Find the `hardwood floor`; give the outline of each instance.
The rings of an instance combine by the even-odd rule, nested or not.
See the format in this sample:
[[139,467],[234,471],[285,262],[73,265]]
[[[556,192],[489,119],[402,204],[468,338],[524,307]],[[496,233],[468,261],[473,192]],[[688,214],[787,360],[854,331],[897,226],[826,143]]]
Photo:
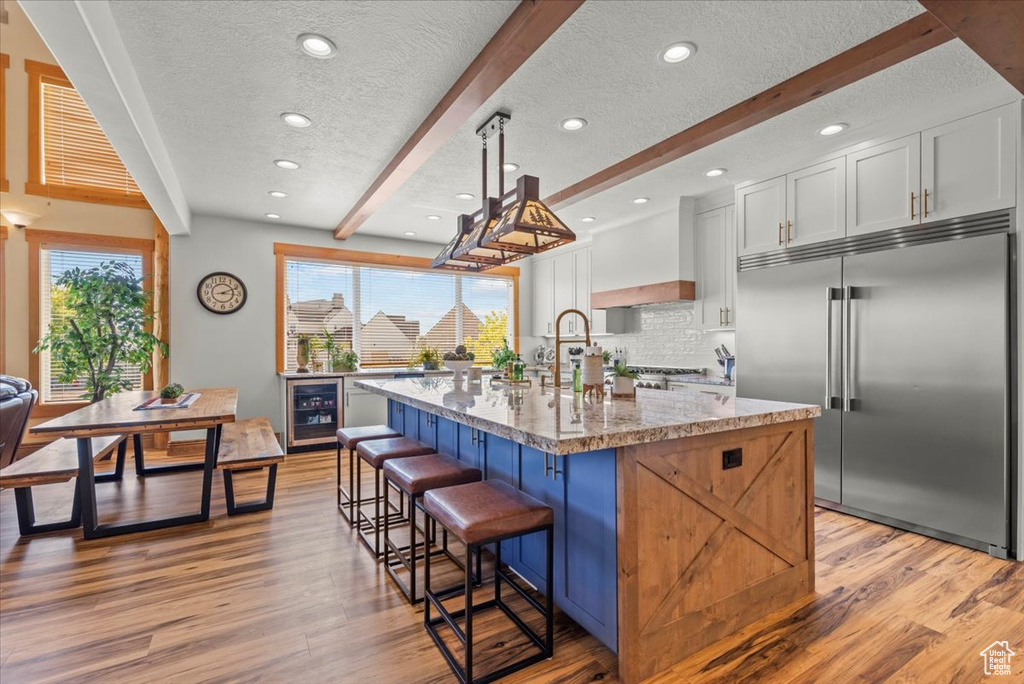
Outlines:
[[[19,540],[12,491],[0,492],[0,679],[5,684],[48,682],[449,682],[455,680],[421,625],[422,610],[410,608],[337,514],[334,503],[333,452],[290,456],[279,469],[275,510],[227,519],[219,473],[210,523],[85,543],[78,531]],[[1020,681],[1024,674],[1024,564],[995,560],[983,554],[827,511],[817,511],[817,596],[802,606],[769,617],[691,657],[650,682],[971,682],[984,680],[980,651],[993,642],[1006,640],[1017,653],[1012,676],[994,681]],[[143,514],[180,514],[198,506],[198,473],[134,479],[130,458],[124,484],[99,484],[101,511],[123,506],[124,516],[102,515],[104,522]],[[506,680],[538,682],[616,681],[616,658],[566,618],[557,622],[556,657]],[[41,521],[67,515],[72,483],[39,488],[35,497]],[[512,630],[481,624],[484,649],[493,662],[523,647]],[[263,474],[238,475],[239,498],[261,494]]]

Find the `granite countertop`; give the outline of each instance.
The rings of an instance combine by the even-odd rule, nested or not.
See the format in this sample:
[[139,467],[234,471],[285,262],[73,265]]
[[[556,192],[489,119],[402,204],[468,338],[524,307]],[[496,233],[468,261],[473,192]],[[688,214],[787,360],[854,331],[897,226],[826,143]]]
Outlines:
[[[392,377],[397,374],[422,374],[427,377],[452,377],[453,371],[442,367],[437,370],[430,370],[426,371],[421,368],[393,367],[389,368],[368,368],[347,372],[316,372],[300,373],[293,371],[281,372],[277,374],[283,379],[328,379],[335,378],[362,377],[369,378]],[[495,369],[489,368],[482,368],[484,375],[493,373]]]
[[536,385],[511,388],[504,385],[493,385],[485,378],[481,385],[462,383],[457,387],[450,378],[431,377],[418,379],[360,380],[356,385],[370,391],[461,423],[550,453],[565,454],[707,434],[820,417],[819,406],[739,398],[698,392],[637,389],[635,399],[613,399],[607,393],[603,402],[587,401],[569,391]]

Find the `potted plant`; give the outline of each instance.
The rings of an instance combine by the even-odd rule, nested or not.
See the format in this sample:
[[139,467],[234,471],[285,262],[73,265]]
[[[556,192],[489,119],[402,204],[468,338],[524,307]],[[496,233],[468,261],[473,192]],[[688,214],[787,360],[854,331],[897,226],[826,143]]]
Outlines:
[[442,358],[438,349],[434,347],[424,346],[416,352],[410,360],[410,368],[418,364],[422,364],[423,370],[438,370]]
[[496,349],[492,352],[492,364],[494,368],[502,371],[507,376],[509,373],[509,365],[516,357],[515,351],[509,347],[507,339],[503,339],[502,346]]
[[338,345],[332,333],[325,328],[321,332],[322,340],[321,345],[325,355],[325,370],[330,371],[334,371],[334,361],[339,349]]
[[606,367],[608,365],[611,359],[611,352],[608,350],[603,350],[602,357],[603,363]]
[[174,404],[179,401],[184,392],[183,386],[177,383],[171,383],[164,387],[160,392],[160,403],[165,404]]
[[310,360],[312,367],[314,373],[320,372],[323,368],[323,364],[321,360],[321,354],[324,350],[324,343],[319,336],[312,336],[309,341],[309,348]]
[[67,270],[58,278],[53,291],[53,305],[63,307],[65,315],[56,318],[33,351],[49,350],[53,369],[60,369],[59,381],[63,383],[85,382],[86,396],[92,403],[133,387],[132,377],[137,369],[144,375],[152,365],[154,352],[158,349],[165,358],[168,353],[167,345],[146,330],[154,318],[149,312],[153,292],[143,289],[144,277],[136,276],[128,264],[114,261],[101,263],[98,267],[87,269],[75,268]]
[[454,378],[461,381],[462,374],[465,370],[472,366],[475,360],[475,354],[467,350],[466,345],[458,345],[454,351],[446,352],[443,357],[445,367],[454,371]]
[[337,350],[332,361],[332,368],[333,372],[356,372],[359,361],[359,357],[357,353],[352,350]]
[[308,365],[310,360],[310,336],[306,334],[299,334],[296,338],[296,364],[298,373],[309,373]]
[[632,394],[635,388],[635,381],[638,376],[636,372],[631,370],[627,366],[617,363],[614,367],[613,394],[624,395]]

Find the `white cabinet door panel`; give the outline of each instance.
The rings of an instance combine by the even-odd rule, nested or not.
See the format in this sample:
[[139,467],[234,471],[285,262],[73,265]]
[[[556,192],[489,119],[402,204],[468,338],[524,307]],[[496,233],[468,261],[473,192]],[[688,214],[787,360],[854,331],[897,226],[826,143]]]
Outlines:
[[922,135],[922,193],[927,193],[927,213],[922,202],[923,220],[930,221],[1007,208],[1015,206],[1016,160],[1016,124],[1015,105],[1008,105],[924,131]]
[[786,176],[787,219],[785,240],[788,246],[798,246],[846,237],[846,161],[844,156],[791,173]]
[[[573,253],[567,251],[555,255],[553,259],[554,277],[554,317],[556,317],[563,311],[570,308],[574,308],[575,290],[574,263]],[[566,316],[561,323],[561,335],[568,335],[573,334],[576,328],[581,326],[580,320],[573,316]]]
[[742,256],[783,248],[782,227],[786,219],[786,176],[776,178],[739,189],[736,193],[737,232],[740,253]]
[[696,219],[697,289],[697,311],[698,325],[705,329],[724,327],[725,287],[724,265],[725,261],[725,209],[721,208],[698,215]]
[[[847,218],[846,233],[851,236],[906,226],[920,222],[920,156],[921,137],[919,133],[847,155]],[[912,203],[911,192],[915,198]]]
[[344,427],[358,427],[383,424],[387,423],[387,401],[385,397],[361,390],[345,388],[344,395],[345,404],[344,409]]
[[533,266],[533,334],[538,337],[553,334],[554,308],[553,292],[554,282],[553,259],[548,258],[544,259],[535,259]]
[[735,328],[736,322],[737,257],[735,205],[725,206],[725,258],[724,265],[725,287],[725,296],[724,300],[725,310],[724,322],[727,328]]

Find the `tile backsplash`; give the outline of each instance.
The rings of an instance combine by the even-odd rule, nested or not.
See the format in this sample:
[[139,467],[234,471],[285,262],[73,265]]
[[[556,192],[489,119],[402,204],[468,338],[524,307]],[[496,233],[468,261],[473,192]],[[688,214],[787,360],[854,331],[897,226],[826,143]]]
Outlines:
[[628,334],[621,334],[599,339],[599,343],[607,350],[625,346],[627,360],[630,365],[641,365],[707,368],[708,375],[722,375],[722,370],[713,349],[722,344],[735,354],[735,333],[731,331],[703,331],[697,327],[694,302],[674,302],[664,304],[646,305],[637,309],[638,331]]

